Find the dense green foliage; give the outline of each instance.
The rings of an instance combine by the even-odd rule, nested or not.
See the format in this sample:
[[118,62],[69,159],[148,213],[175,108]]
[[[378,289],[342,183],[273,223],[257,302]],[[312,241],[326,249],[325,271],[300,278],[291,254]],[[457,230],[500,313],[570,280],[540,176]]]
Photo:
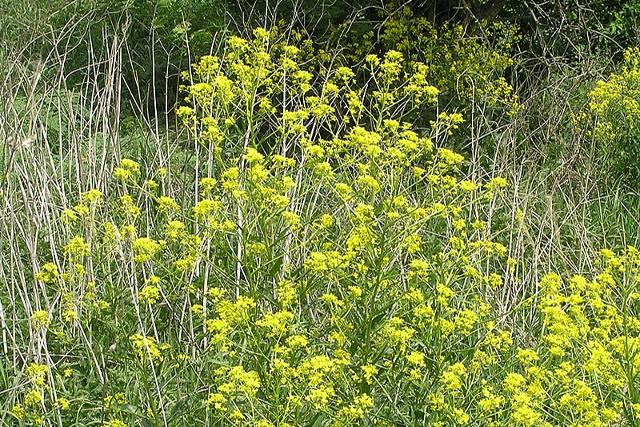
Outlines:
[[602,147],[602,157],[616,171],[618,175],[632,182],[640,182],[640,149],[638,125],[640,117],[640,51],[636,48],[625,51],[624,61],[619,72],[612,73],[607,80],[598,81],[590,94],[590,110],[596,117],[596,124],[594,130],[594,137]]

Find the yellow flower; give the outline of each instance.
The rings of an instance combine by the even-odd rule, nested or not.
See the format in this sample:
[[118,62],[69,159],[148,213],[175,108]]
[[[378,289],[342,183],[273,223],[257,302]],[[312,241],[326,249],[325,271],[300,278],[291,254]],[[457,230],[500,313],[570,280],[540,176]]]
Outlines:
[[314,409],[318,410],[322,410],[327,408],[329,404],[330,399],[336,394],[332,386],[327,386],[325,387],[315,388],[310,390],[306,396],[306,400],[311,404]]
[[511,393],[516,393],[526,383],[526,379],[522,375],[518,373],[509,373],[506,377],[503,382],[503,386],[505,390]]
[[308,339],[303,335],[293,335],[288,338],[286,342],[288,347],[293,350],[306,347],[308,343]]
[[140,359],[145,360],[150,358],[153,361],[160,360],[162,356],[154,338],[146,336],[139,334],[135,334],[129,337],[129,338],[137,354]]
[[171,197],[165,196],[161,196],[156,199],[156,203],[158,204],[158,208],[160,212],[165,212],[165,213],[169,212],[178,211],[180,207]]
[[87,203],[91,205],[95,205],[99,204],[102,200],[103,196],[102,192],[96,189],[92,189],[88,191],[81,194],[81,200],[85,203]]
[[255,148],[249,147],[249,149],[248,147],[244,156],[245,160],[250,164],[256,163],[260,163],[264,160],[264,156],[258,152]]
[[413,351],[407,356],[407,360],[409,364],[415,367],[424,367],[426,366],[424,358],[424,354],[420,352]]
[[23,420],[25,418],[26,412],[22,404],[17,404],[15,405],[14,405],[11,411],[11,414],[19,421]]
[[64,248],[64,253],[75,259],[81,257],[90,255],[90,247],[81,236],[76,236],[71,238],[67,244]]
[[42,391],[39,389],[30,389],[26,394],[24,398],[24,406],[28,408],[32,408],[39,407],[43,402]]
[[78,320],[78,315],[77,311],[73,308],[68,308],[63,311],[62,316],[65,321],[65,322],[69,323],[74,322]]
[[59,279],[60,275],[57,266],[53,263],[44,263],[40,268],[39,272],[35,276],[36,280],[42,281],[42,282],[47,284],[49,283],[53,283]]
[[221,202],[217,200],[207,199],[203,199],[196,204],[193,209],[196,218],[201,219],[208,219],[216,212],[222,208]]
[[224,403],[228,402],[227,401],[223,394],[219,393],[210,393],[207,399],[206,403],[209,405],[213,406],[215,409],[220,410],[223,408]]
[[301,221],[299,215],[294,212],[290,211],[283,211],[281,214],[282,217],[287,226],[293,230],[299,229],[301,225]]
[[154,304],[158,301],[160,293],[160,289],[154,285],[147,285],[139,292],[138,297],[139,301],[143,303]]
[[202,195],[206,196],[211,195],[217,184],[217,180],[213,178],[209,177],[205,177],[200,180],[200,190]]
[[61,219],[64,224],[68,224],[76,222],[78,218],[74,210],[70,209],[64,209],[61,215]]
[[453,416],[456,421],[458,425],[466,425],[468,424],[470,420],[470,416],[463,410],[459,408],[455,408],[453,412]]
[[497,395],[493,393],[493,389],[489,386],[485,386],[482,390],[482,399],[478,400],[478,405],[482,411],[486,412],[490,412],[494,411],[499,408],[503,405],[505,401],[504,397]]
[[272,313],[265,314],[263,318],[256,321],[256,325],[260,327],[264,328],[268,330],[267,335],[269,337],[277,337],[282,335],[286,331],[287,325],[293,318],[293,313],[286,311],[281,311],[271,314]]
[[227,376],[228,382],[222,384],[218,387],[218,391],[224,395],[227,395],[237,393],[243,393],[254,397],[261,385],[259,375],[254,371],[245,371],[242,366],[235,366],[228,370]]
[[462,377],[466,374],[466,370],[465,366],[461,363],[456,363],[451,365],[448,369],[444,371],[441,377],[442,381],[447,389],[454,391],[461,389],[462,385]]
[[63,397],[61,397],[56,400],[55,405],[62,411],[68,410],[70,406],[70,404],[69,400]]
[[370,364],[362,366],[362,370],[364,375],[365,380],[368,384],[372,384],[373,378],[377,375],[379,371],[377,367],[373,365]]
[[507,179],[505,179],[501,177],[495,177],[488,181],[485,185],[485,190],[491,192],[506,188],[508,184],[506,180]]
[[140,175],[140,167],[138,163],[130,159],[125,158],[121,160],[119,167],[114,168],[113,177],[124,182],[131,182]]
[[31,317],[31,321],[34,328],[35,329],[47,328],[50,322],[49,315],[47,311],[42,310],[38,310],[33,313]]
[[134,261],[137,263],[142,263],[151,260],[155,255],[161,248],[160,244],[154,240],[146,237],[136,239],[133,243]]
[[519,348],[516,353],[516,358],[524,365],[530,365],[535,362],[539,360],[539,356],[534,349],[525,349]]

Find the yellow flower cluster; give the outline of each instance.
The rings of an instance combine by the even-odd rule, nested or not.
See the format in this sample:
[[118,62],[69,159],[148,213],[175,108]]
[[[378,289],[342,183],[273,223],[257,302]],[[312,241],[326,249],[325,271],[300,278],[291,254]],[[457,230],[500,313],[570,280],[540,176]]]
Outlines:
[[161,359],[162,355],[160,350],[156,343],[156,341],[153,337],[147,336],[140,334],[135,334],[131,336],[130,335],[129,339],[136,353],[141,360],[145,360],[156,361]]
[[[32,425],[44,425],[44,416],[48,411],[47,405],[52,409],[54,408],[59,412],[68,410],[70,406],[69,400],[61,396],[54,400],[52,395],[49,392],[50,388],[49,381],[50,370],[47,365],[35,363],[30,363],[23,372],[27,379],[27,389],[23,395],[21,402],[14,405],[10,413],[21,423]],[[51,400],[47,399],[51,396]]]

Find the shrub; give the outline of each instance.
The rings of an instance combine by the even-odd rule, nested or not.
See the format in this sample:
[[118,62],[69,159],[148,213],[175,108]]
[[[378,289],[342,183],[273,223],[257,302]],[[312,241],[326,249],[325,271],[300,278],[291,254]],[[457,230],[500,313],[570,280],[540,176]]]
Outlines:
[[608,80],[599,80],[589,95],[590,99],[589,109],[596,119],[594,134],[606,163],[613,171],[614,177],[624,179],[631,183],[637,182],[640,177],[640,165],[637,161],[640,155],[640,145],[638,141],[640,134],[640,50],[636,48],[625,51],[624,60],[619,72],[611,74]]
[[483,21],[471,27],[463,27],[452,20],[436,28],[426,17],[414,14],[410,7],[396,8],[391,7],[388,11],[381,12],[377,18],[380,23],[357,39],[353,40],[350,47],[355,53],[355,57],[380,49],[384,51],[392,49],[400,51],[407,59],[409,65],[419,61],[427,66],[425,73],[428,79],[443,92],[443,97],[449,108],[464,113],[476,106],[483,106],[483,115],[486,119],[515,114],[520,108],[518,99],[505,77],[506,72],[514,64],[510,54],[519,39],[516,27],[502,22],[489,22]]

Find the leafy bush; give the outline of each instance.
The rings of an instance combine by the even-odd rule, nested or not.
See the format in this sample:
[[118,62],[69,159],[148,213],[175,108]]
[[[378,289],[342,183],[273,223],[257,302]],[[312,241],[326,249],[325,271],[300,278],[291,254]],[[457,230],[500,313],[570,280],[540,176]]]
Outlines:
[[[501,22],[491,23],[484,21],[473,27],[467,28],[452,21],[436,28],[425,16],[415,15],[411,8],[403,7],[382,12],[378,19],[380,23],[351,43],[356,55],[362,57],[366,53],[380,49],[384,51],[393,49],[402,52],[408,60],[408,65],[418,61],[428,66],[427,78],[441,90],[446,101],[450,103],[449,108],[464,111],[471,109],[474,104],[486,104],[495,112],[511,115],[519,110],[518,100],[511,86],[505,79],[506,70],[514,64],[510,54],[514,45],[520,40],[515,27]],[[491,111],[486,111],[488,119]]]
[[610,75],[608,80],[598,81],[590,94],[589,110],[597,117],[593,136],[599,142],[603,156],[607,163],[614,171],[615,176],[620,177],[634,183],[640,178],[640,165],[637,160],[640,156],[640,144],[638,140],[640,136],[640,50],[636,48],[625,51],[624,61],[619,71]]

